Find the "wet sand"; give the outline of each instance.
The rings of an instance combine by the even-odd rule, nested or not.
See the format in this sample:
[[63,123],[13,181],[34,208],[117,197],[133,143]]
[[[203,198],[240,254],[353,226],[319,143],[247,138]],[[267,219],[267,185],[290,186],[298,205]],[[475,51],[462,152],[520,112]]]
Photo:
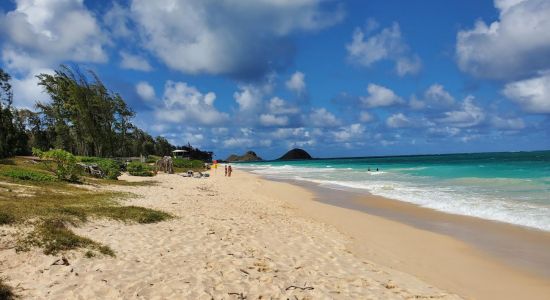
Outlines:
[[549,274],[550,254],[550,233],[472,217],[453,215],[386,198],[355,192],[335,190],[304,182],[284,181],[310,190],[317,201],[297,203],[307,215],[337,227],[340,231],[354,239],[354,252],[381,264],[407,272],[439,287],[466,297],[478,299],[548,299],[550,294],[550,278]]

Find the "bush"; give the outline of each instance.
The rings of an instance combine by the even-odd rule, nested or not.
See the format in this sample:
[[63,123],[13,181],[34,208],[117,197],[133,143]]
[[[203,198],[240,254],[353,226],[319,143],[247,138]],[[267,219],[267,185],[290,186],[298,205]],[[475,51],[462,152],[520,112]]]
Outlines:
[[150,177],[154,175],[150,167],[147,165],[143,163],[139,162],[130,162],[132,163],[128,164],[127,169],[130,175],[135,176],[139,176]]
[[195,169],[202,169],[204,168],[204,164],[202,161],[198,160],[187,160],[179,158],[175,158],[174,160],[173,158],[173,166],[177,168]]
[[79,156],[78,159],[80,162],[88,164],[97,164],[100,170],[104,173],[106,178],[109,179],[116,180],[121,174],[121,165],[118,161],[111,159],[104,158],[94,157]]
[[47,182],[54,181],[57,179],[56,178],[47,174],[46,174],[31,170],[19,169],[6,169],[8,170],[4,170],[0,171],[0,175],[3,176],[9,177],[20,180],[25,180],[41,182]]
[[149,155],[146,160],[146,163],[157,163],[155,162],[163,157],[153,155]]
[[79,169],[77,163],[76,157],[70,153],[64,150],[58,149],[51,150],[44,152],[38,149],[33,148],[33,154],[45,160],[52,160],[55,166],[53,168],[50,162],[46,162],[49,169],[53,171],[56,175],[58,179],[63,180],[69,181],[73,182],[78,181]]
[[108,159],[102,159],[97,163],[99,167],[103,172],[105,175],[107,179],[117,180],[117,179],[121,174],[120,166],[119,163],[114,160]]
[[16,218],[11,214],[4,212],[0,212],[0,225],[7,225],[12,224],[16,222]]

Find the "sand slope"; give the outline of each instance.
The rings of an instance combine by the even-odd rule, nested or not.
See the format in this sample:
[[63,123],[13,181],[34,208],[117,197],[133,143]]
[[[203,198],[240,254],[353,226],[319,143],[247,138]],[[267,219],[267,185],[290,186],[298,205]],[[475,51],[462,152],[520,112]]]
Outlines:
[[[241,172],[235,172],[233,178],[225,178],[221,172],[208,179],[183,178],[177,175],[159,175],[154,178],[160,184],[152,187],[116,187],[117,190],[130,191],[138,195],[124,203],[164,210],[178,216],[173,220],[150,225],[131,225],[109,221],[96,220],[74,231],[110,246],[117,254],[116,258],[85,258],[80,250],[66,253],[70,266],[51,265],[59,257],[45,256],[39,250],[18,254],[12,249],[0,249],[0,271],[25,299],[87,299],[98,298],[121,299],[242,299],[394,299],[429,298],[458,299],[409,275],[385,268],[354,256],[348,249],[351,240],[332,227],[303,217],[283,199],[277,198],[262,191],[261,178]],[[123,177],[128,180],[144,180],[136,177]]]

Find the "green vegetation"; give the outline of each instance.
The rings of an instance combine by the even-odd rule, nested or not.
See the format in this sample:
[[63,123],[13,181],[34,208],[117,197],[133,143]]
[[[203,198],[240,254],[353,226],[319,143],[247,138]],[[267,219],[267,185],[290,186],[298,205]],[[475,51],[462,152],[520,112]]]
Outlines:
[[127,169],[128,173],[133,176],[137,176],[150,177],[154,175],[151,167],[143,163],[134,161],[129,164],[128,163]]
[[44,152],[36,148],[33,149],[33,154],[39,157],[44,160],[44,162],[48,169],[55,173],[58,179],[67,181],[74,182],[78,181],[79,177],[80,170],[77,164],[76,157],[70,153],[66,151],[59,149],[50,150],[46,152]]
[[16,299],[16,297],[12,287],[4,283],[4,279],[2,278],[0,278],[0,299],[3,300],[9,300]]
[[188,170],[188,169],[195,170],[203,170],[204,168],[204,162],[203,162],[199,160],[187,160],[179,158],[177,158],[173,160],[173,164],[175,168],[178,168]]
[[[70,230],[70,226],[78,226],[92,218],[103,218],[132,223],[154,223],[169,219],[171,215],[160,211],[134,206],[122,206],[115,200],[127,197],[128,194],[117,192],[84,189],[78,186],[69,184],[63,181],[21,181],[5,175],[7,170],[24,170],[39,173],[45,172],[40,164],[29,164],[22,159],[14,159],[15,165],[8,165],[0,164],[0,225],[12,225],[21,224],[35,228],[24,238],[20,239],[17,250],[22,251],[26,250],[33,246],[43,247],[45,254],[54,254],[58,252],[80,248],[86,248],[94,250],[105,255],[114,255],[113,251],[108,247],[87,238],[76,235]],[[83,178],[85,183],[89,181],[95,184],[112,183],[122,184],[122,182],[87,178]],[[154,184],[149,180],[141,185],[147,185]]]
[[7,168],[0,170],[0,176],[9,177],[18,180],[28,181],[43,182],[48,182],[55,181],[56,178],[46,173],[22,168]]
[[95,157],[90,157],[80,156],[76,158],[80,162],[88,164],[97,164],[100,170],[105,174],[105,178],[112,180],[117,180],[121,173],[120,163],[118,161],[111,159]]

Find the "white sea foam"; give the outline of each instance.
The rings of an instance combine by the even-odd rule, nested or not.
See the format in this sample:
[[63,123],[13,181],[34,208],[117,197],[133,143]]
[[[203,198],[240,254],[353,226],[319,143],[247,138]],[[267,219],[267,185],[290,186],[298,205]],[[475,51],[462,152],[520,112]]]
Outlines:
[[478,178],[465,178],[442,181],[435,181],[427,177],[413,176],[391,171],[368,172],[364,170],[341,169],[322,167],[318,168],[286,165],[278,166],[262,166],[248,167],[255,173],[279,179],[291,179],[316,183],[328,188],[362,190],[372,194],[415,204],[425,207],[449,213],[471,216],[535,228],[550,231],[550,204],[525,201],[509,198],[506,193],[484,193],[491,187],[500,187],[504,192],[506,187],[534,188],[530,180],[518,179]]

